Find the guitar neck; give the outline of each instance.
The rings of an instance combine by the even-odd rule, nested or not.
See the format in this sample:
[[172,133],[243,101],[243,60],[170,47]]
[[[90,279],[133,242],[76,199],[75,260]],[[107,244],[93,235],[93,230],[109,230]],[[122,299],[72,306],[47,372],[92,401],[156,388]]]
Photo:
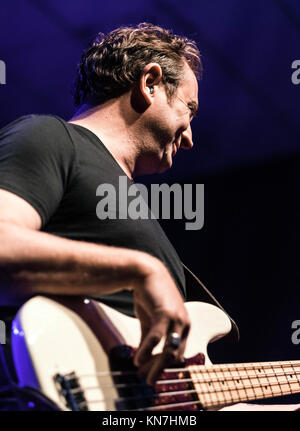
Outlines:
[[193,365],[188,367],[192,380],[200,402],[205,409],[215,409],[235,403],[269,398],[291,394],[300,393],[300,361],[286,361],[282,362],[269,362],[257,363],[235,364],[219,364],[208,366],[200,365]]

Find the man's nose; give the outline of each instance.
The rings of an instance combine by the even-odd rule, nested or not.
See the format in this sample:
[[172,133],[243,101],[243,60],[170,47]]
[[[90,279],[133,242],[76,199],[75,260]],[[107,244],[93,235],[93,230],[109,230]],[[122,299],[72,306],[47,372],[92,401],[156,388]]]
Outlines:
[[187,129],[184,130],[181,134],[181,143],[180,147],[184,149],[190,149],[193,147],[192,132],[191,126],[189,125]]

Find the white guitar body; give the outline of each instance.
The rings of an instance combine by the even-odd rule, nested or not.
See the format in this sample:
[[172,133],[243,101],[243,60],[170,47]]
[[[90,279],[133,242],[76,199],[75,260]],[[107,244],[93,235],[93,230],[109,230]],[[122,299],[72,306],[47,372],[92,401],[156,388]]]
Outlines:
[[[88,410],[116,410],[114,400],[119,397],[112,378],[108,356],[110,349],[116,346],[125,344],[135,348],[139,346],[140,336],[140,325],[138,320],[127,316],[101,303],[85,300],[81,302],[87,310],[97,315],[101,335],[97,336],[87,323],[76,312],[56,301],[45,297],[37,296],[28,301],[19,311],[13,323],[12,336],[12,347],[16,370],[21,386],[28,386],[38,389],[54,402],[63,410],[69,410],[64,397],[60,392],[54,378],[57,374],[62,375],[75,374],[84,393],[86,404]],[[209,365],[210,361],[207,355],[207,345],[228,333],[231,329],[231,323],[227,315],[216,306],[199,302],[191,302],[186,304],[192,323],[191,331],[188,339],[185,356],[190,358],[200,352],[205,355],[205,365]],[[153,353],[159,353],[163,344],[159,344]]]

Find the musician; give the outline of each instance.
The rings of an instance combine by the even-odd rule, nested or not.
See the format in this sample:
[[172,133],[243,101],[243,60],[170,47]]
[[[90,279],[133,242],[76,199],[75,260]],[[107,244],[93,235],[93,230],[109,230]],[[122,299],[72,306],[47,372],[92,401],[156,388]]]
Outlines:
[[[77,110],[72,119],[67,122],[58,117],[45,115],[31,115],[20,118],[2,129],[0,133],[0,263],[2,276],[1,303],[19,305],[31,296],[39,294],[64,295],[82,295],[99,299],[130,315],[136,315],[141,321],[142,339],[133,361],[151,385],[165,366],[182,360],[190,324],[184,305],[185,293],[185,279],[180,259],[156,220],[139,220],[123,219],[121,213],[111,219],[99,220],[96,214],[96,207],[99,200],[95,193],[100,184],[107,183],[116,187],[120,176],[125,176],[130,186],[135,176],[163,172],[171,167],[173,159],[180,148],[189,149],[193,146],[190,122],[196,114],[198,103],[198,79],[202,69],[199,51],[194,42],[157,26],[142,24],[137,27],[118,28],[107,35],[98,35],[91,45],[84,53],[78,67],[74,95]],[[164,335],[166,340],[162,356],[153,358],[152,351]]]
[[[136,176],[163,172],[170,168],[178,150],[193,148],[191,124],[198,108],[198,79],[203,71],[199,51],[193,41],[151,24],[142,24],[136,27],[119,28],[106,35],[99,34],[83,54],[77,72],[74,95],[77,110],[69,122],[52,115],[26,115],[0,130],[0,305],[19,306],[32,296],[39,294],[96,298],[125,313],[139,318],[142,331],[141,341],[134,358],[134,363],[149,384],[153,384],[164,367],[182,362],[190,323],[184,304],[186,293],[184,271],[179,257],[155,219],[132,220],[116,208],[116,215],[100,220],[95,211],[99,201],[98,186],[107,183],[117,190],[120,177],[125,177],[129,188]],[[163,354],[154,357],[151,352],[165,335]]]

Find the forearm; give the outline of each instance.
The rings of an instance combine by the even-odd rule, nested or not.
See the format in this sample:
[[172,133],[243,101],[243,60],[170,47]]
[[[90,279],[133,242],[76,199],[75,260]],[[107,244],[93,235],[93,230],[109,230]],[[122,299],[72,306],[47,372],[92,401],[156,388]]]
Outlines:
[[40,293],[56,295],[101,295],[135,287],[157,263],[156,259],[147,254],[138,251],[77,241],[66,239],[42,232],[24,228],[15,224],[3,223],[0,227],[0,280],[1,292],[0,297],[15,298],[20,299],[31,295]]
[[[14,223],[0,222],[0,305],[20,305],[33,295],[39,294],[50,295],[99,296],[125,289],[133,289],[134,308],[137,316],[140,320],[142,333],[140,344],[134,358],[135,365],[140,368],[148,383],[153,385],[167,364],[181,363],[190,326],[190,321],[181,296],[172,277],[163,263],[148,254],[137,251],[70,240],[20,226]],[[178,333],[181,344],[175,349],[171,348],[166,341],[170,331]],[[152,350],[165,337],[164,351],[153,360]]]

